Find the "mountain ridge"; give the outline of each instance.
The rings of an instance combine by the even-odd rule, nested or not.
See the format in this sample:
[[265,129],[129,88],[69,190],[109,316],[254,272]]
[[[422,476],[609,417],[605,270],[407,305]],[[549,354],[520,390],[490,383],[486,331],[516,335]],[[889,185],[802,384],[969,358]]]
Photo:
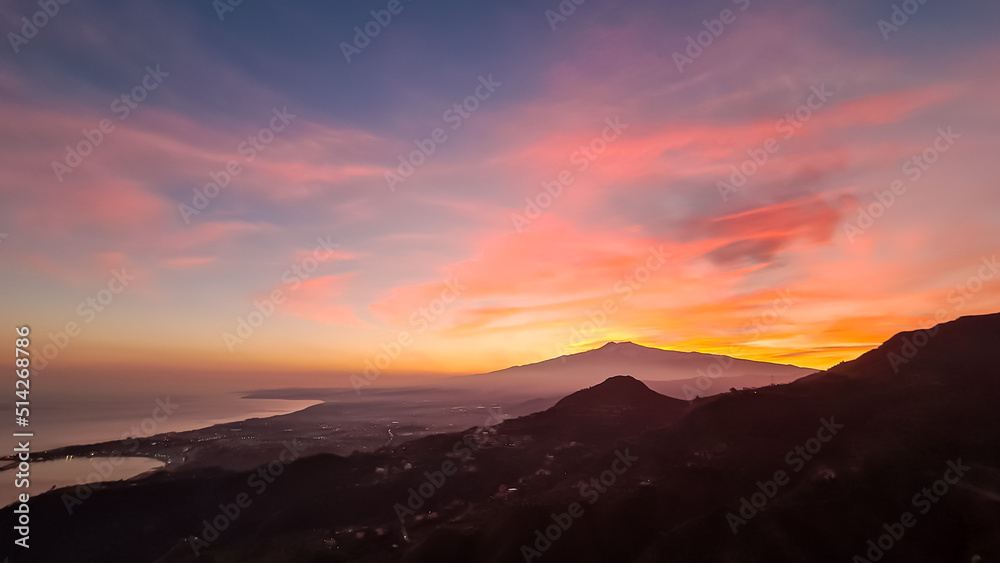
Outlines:
[[896,333],[879,346],[853,360],[843,362],[824,371],[798,379],[800,383],[823,380],[828,381],[839,378],[854,379],[876,379],[887,375],[910,376],[921,376],[937,372],[938,378],[944,371],[953,377],[981,377],[978,367],[990,364],[996,350],[1000,350],[1000,313],[983,315],[968,315],[924,329],[913,330]]
[[[719,373],[719,379],[744,376],[760,379],[759,385],[766,385],[772,375],[781,381],[794,380],[814,373],[818,370],[798,366],[743,359],[717,354],[662,349],[642,345],[629,341],[612,341],[593,349],[493,371],[449,378],[448,383],[458,386],[481,386],[491,389],[523,388],[537,395],[569,393],[598,384],[615,375],[626,373],[641,381],[652,382],[666,382],[678,380],[691,380],[705,373]],[[723,384],[716,391],[729,388]]]

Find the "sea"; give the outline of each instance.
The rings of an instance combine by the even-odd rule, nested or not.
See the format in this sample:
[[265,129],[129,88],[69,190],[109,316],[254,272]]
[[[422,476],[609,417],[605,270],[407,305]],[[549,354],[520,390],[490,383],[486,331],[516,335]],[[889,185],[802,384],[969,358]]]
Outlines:
[[[28,426],[15,431],[34,434],[27,438],[13,438],[12,433],[0,438],[3,456],[12,455],[20,442],[30,441],[30,451],[37,452],[72,445],[80,445],[122,440],[129,437],[143,437],[168,432],[188,431],[223,423],[292,413],[322,402],[317,400],[247,399],[242,392],[226,392],[197,396],[185,395],[169,396],[163,395],[101,396],[49,396],[44,403],[32,402]],[[155,459],[134,457],[113,460],[98,458],[77,458],[31,463],[27,488],[17,486],[20,479],[15,468],[0,472],[0,504],[6,506],[16,501],[21,492],[33,496],[58,487],[78,485],[94,479],[95,473],[107,475],[104,480],[128,479],[161,468],[163,463]],[[14,406],[0,403],[0,411],[13,414]],[[9,462],[3,461],[0,466],[6,466]]]

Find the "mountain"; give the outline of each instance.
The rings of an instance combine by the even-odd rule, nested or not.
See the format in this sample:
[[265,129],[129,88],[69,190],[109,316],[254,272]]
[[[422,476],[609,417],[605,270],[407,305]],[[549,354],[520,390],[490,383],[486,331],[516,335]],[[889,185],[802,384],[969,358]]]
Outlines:
[[826,379],[841,377],[852,379],[888,376],[913,377],[943,375],[953,378],[975,378],[989,385],[998,379],[982,368],[996,364],[996,354],[1000,349],[1000,313],[991,315],[967,316],[923,330],[903,332],[894,336],[877,348],[852,361],[843,363],[825,372],[816,374],[815,379]]
[[650,411],[667,410],[686,406],[683,402],[662,395],[653,391],[642,382],[630,376],[621,375],[612,377],[597,385],[574,393],[558,401],[550,410],[561,413],[605,413],[609,411],[623,411],[627,410]]
[[683,417],[690,409],[690,405],[684,401],[659,394],[640,381],[630,376],[619,375],[610,378],[595,386],[572,393],[544,411],[506,422],[498,429],[505,433],[530,435],[534,441],[552,443],[556,446],[567,442],[610,443],[656,428],[667,426]]
[[[816,372],[815,370],[789,365],[737,359],[719,355],[658,349],[627,342],[610,342],[599,348],[580,353],[562,356],[540,362],[482,374],[450,378],[449,383],[458,387],[481,388],[493,391],[518,389],[537,395],[565,394],[581,388],[595,385],[617,374],[626,374],[645,382],[664,382],[674,380],[689,380],[693,382],[702,375],[708,376],[713,382],[710,390],[692,386],[698,396],[727,391],[732,385],[726,384],[725,379],[731,377],[752,377],[763,386],[774,376],[778,382],[790,381]],[[686,399],[694,397],[676,395]]]

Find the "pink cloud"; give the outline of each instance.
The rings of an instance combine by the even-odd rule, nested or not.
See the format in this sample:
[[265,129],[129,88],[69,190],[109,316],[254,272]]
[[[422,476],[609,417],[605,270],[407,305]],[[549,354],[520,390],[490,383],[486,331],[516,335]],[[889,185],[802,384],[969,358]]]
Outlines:
[[217,261],[217,257],[207,256],[187,256],[181,257],[171,258],[164,261],[164,266],[171,269],[183,269],[194,268],[214,263]]
[[347,288],[354,278],[353,273],[324,276],[301,281],[298,287],[286,285],[279,288],[288,300],[279,306],[279,311],[285,315],[315,321],[322,324],[339,324],[357,326],[364,326],[354,315],[351,307],[342,303]]

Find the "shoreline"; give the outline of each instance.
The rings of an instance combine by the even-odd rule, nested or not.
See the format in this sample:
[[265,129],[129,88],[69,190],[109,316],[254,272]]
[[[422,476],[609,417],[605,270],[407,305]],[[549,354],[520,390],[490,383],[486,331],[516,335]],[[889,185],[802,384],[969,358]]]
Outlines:
[[[206,432],[219,427],[244,424],[250,421],[267,419],[295,414],[326,402],[321,400],[260,398],[254,400],[271,401],[293,401],[297,403],[308,403],[288,412],[270,412],[257,409],[238,419],[209,419],[196,424],[191,424],[192,428],[172,430],[143,436],[133,436],[126,439],[95,441],[44,449],[31,455],[31,462],[43,462],[56,461],[62,458],[72,459],[97,458],[147,458],[162,462],[164,466],[148,472],[150,474],[170,469],[184,463],[186,448],[180,452],[170,445],[171,439]],[[0,473],[13,469],[17,464],[14,454],[0,457]],[[124,452],[126,443],[136,444],[134,451]],[[245,392],[231,392],[240,398],[250,400]],[[165,446],[156,451],[162,442]]]

